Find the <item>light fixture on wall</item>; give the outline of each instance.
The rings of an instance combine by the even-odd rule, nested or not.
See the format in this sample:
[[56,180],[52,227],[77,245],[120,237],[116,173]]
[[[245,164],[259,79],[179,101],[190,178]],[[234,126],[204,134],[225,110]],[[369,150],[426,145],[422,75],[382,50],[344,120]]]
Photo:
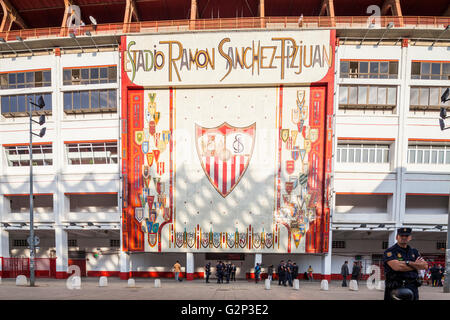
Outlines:
[[385,226],[385,224],[380,224],[379,223],[378,228],[384,228]]
[[367,224],[361,224],[360,227],[362,228],[366,228],[367,226]]
[[394,23],[392,22],[390,22],[386,27],[386,28],[381,37],[377,43],[376,45],[378,46],[381,42],[384,37],[384,36],[388,30],[394,27]]
[[432,44],[431,46],[432,48],[435,44],[442,36],[443,35],[449,30],[450,30],[450,25],[447,25],[446,27],[438,37],[436,38],[435,39]]
[[[440,114],[439,123],[441,131],[444,130],[449,129],[450,127],[445,127],[445,119],[449,118],[447,115],[447,111],[445,107],[441,107],[440,110]],[[448,87],[444,92],[441,97],[441,102],[444,104],[448,101],[450,100],[449,96],[450,94],[450,90]]]
[[91,41],[93,42],[95,47],[96,47],[98,53],[99,51],[99,49],[97,45],[94,40],[90,31],[86,31],[86,32],[85,34],[90,37]]
[[1,43],[5,43],[11,51],[13,51],[17,58],[18,54],[9,44],[3,37],[0,37],[0,41]]
[[30,47],[27,46],[22,37],[18,36],[16,36],[16,39],[19,41],[30,51],[31,55],[35,55],[34,54]]
[[84,51],[77,39],[75,34],[71,32],[70,34],[69,32],[70,37],[75,40],[80,49],[81,49],[82,53],[84,53]]

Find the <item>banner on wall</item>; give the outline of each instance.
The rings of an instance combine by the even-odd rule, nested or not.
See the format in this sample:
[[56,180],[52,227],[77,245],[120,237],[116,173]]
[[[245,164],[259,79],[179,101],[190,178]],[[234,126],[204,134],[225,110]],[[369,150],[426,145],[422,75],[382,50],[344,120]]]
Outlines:
[[327,251],[324,241],[328,238],[327,175],[331,143],[330,127],[327,123],[331,109],[327,99],[327,88],[334,77],[324,80],[333,70],[333,56],[330,31],[277,31],[156,35],[127,37],[122,47],[124,106],[121,114],[127,128],[122,132],[123,150],[122,165],[127,184],[123,219],[124,251],[164,252],[197,251],[201,252],[224,251],[230,252],[317,253]]

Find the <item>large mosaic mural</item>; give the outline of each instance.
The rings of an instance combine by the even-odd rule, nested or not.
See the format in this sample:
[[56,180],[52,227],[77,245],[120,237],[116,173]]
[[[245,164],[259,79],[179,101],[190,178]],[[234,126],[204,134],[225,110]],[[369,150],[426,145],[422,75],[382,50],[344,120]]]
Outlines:
[[[225,46],[235,40],[216,33],[213,38],[207,35],[178,35],[164,41],[164,36],[135,36],[122,39],[123,72],[122,87],[122,137],[123,211],[122,220],[123,250],[143,252],[212,251],[298,253],[319,253],[328,251],[329,199],[329,183],[331,168],[332,103],[329,98],[333,69],[332,41],[334,34],[328,31],[307,34],[298,32],[278,32],[268,36],[257,33],[251,35],[253,46],[239,45],[248,35],[236,35],[236,46]],[[270,65],[276,66],[277,72],[270,74],[268,83],[263,86],[259,85],[265,70],[255,70],[248,81],[250,64],[243,53],[254,49],[256,41],[258,47],[269,48],[268,42],[277,43]],[[241,73],[243,78],[233,80],[238,86],[223,85],[224,73],[229,76]],[[264,58],[257,67],[266,67],[264,59],[270,59],[269,54],[258,49]],[[284,59],[275,63],[276,55],[284,55]],[[165,68],[172,70],[170,75],[164,73]],[[186,52],[187,65],[182,64]],[[295,84],[291,78],[297,73]],[[197,73],[198,79],[190,79]],[[154,80],[158,75],[162,81]]]

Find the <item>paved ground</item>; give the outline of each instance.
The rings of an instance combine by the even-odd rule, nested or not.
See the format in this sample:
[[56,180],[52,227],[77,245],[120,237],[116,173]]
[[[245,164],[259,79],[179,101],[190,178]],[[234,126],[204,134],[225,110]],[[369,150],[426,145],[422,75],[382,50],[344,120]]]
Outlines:
[[[14,279],[2,279],[0,286],[0,300],[33,300],[37,299],[48,300],[89,300],[93,299],[114,300],[156,300],[160,299],[171,300],[297,300],[383,300],[383,291],[368,289],[364,282],[360,282],[359,291],[351,291],[347,288],[342,288],[339,281],[332,281],[329,286],[329,291],[320,291],[320,282],[300,282],[300,290],[294,290],[290,287],[280,287],[276,282],[272,282],[271,289],[266,291],[263,283],[248,282],[243,280],[228,284],[221,284],[213,283],[205,284],[203,280],[185,281],[178,283],[171,279],[162,279],[160,288],[154,288],[154,279],[136,279],[136,288],[127,288],[127,282],[116,278],[108,278],[108,287],[98,287],[98,278],[82,278],[81,290],[69,290],[66,286],[66,280],[44,279],[37,279],[36,283],[37,287],[17,287]],[[421,300],[450,300],[450,294],[444,293],[442,287],[436,288],[423,286],[419,289]]]

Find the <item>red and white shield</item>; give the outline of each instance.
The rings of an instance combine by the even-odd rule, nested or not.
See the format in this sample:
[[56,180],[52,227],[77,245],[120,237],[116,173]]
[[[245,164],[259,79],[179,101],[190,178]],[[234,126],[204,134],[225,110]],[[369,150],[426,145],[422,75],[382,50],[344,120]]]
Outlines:
[[225,122],[220,126],[213,128],[206,128],[196,125],[196,142],[197,152],[203,169],[214,188],[225,198],[236,186],[246,171],[252,155],[254,146],[256,123],[246,127],[234,127]]

